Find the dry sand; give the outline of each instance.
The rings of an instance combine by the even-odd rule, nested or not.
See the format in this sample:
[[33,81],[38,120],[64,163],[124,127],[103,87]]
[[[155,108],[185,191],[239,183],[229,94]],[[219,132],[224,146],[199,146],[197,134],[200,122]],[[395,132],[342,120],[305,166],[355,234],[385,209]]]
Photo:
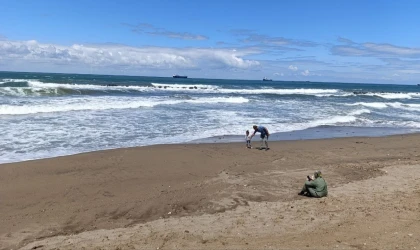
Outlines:
[[[420,249],[420,134],[373,138],[352,138],[298,141],[270,142],[270,151],[249,150],[242,144],[164,145],[103,151],[56,158],[0,165],[0,249],[248,249]],[[329,197],[320,199],[302,197],[297,195],[306,177],[318,169],[322,170],[329,187]]]

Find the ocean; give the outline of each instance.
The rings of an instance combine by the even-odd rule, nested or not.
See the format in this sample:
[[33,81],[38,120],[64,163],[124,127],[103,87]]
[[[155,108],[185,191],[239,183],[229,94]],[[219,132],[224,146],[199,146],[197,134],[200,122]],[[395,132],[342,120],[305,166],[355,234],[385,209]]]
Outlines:
[[322,82],[298,82],[249,80],[177,79],[170,77],[150,77],[11,72],[0,72],[0,163],[4,163],[52,157],[106,149],[161,144],[179,143],[244,141],[245,130],[251,130],[253,124],[265,125],[273,135],[269,140],[308,139],[353,136],[375,136],[418,132],[420,128],[420,86],[412,85],[366,84]]

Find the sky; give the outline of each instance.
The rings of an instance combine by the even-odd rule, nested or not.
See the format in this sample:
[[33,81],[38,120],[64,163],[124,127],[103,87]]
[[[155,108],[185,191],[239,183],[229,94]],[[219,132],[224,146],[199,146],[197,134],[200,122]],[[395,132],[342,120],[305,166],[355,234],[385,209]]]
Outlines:
[[287,81],[317,81],[416,84],[420,82],[420,1],[410,0],[346,0],[269,0],[263,1],[239,0],[117,0],[0,0],[1,11],[0,26],[0,71],[17,71],[158,76],[186,75],[195,78],[256,79],[268,78]]

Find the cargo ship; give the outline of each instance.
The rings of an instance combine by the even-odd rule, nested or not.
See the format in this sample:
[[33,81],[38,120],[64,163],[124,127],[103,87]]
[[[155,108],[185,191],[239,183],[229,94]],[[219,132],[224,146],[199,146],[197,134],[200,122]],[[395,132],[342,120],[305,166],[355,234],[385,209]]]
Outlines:
[[263,81],[272,81],[272,79],[269,79],[265,77],[264,76]]
[[173,75],[173,78],[187,78],[187,76],[175,75]]

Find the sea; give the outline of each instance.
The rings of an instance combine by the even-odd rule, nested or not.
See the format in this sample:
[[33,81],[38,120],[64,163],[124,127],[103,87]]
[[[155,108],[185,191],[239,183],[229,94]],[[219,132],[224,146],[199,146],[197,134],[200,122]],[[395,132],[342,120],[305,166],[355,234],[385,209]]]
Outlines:
[[416,85],[368,84],[325,82],[307,82],[209,79],[131,76],[40,73],[14,72],[0,72],[0,163],[14,162],[74,154],[99,150],[159,144],[188,143],[245,142],[245,130],[251,130],[254,124],[266,126],[271,133],[270,140],[293,140],[361,136],[379,136],[420,132],[420,87]]

